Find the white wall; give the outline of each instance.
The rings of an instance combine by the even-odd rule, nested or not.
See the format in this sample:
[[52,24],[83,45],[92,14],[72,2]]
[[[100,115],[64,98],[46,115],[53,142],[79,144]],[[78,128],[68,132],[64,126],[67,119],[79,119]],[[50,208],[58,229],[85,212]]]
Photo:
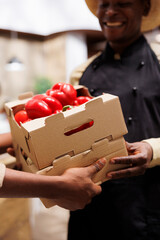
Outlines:
[[66,82],[69,82],[70,77],[71,73],[76,67],[85,62],[88,57],[88,55],[86,39],[85,35],[80,33],[68,33],[66,39],[66,76]]
[[0,0],[0,28],[31,33],[46,35],[58,32],[64,31],[81,29],[98,30],[100,29],[97,18],[91,13],[85,3],[85,0],[24,0]]

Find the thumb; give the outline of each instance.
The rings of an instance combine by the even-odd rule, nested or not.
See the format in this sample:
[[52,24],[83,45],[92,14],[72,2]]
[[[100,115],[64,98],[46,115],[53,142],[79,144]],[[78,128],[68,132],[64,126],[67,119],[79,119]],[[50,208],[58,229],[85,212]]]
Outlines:
[[94,175],[98,172],[104,167],[106,163],[106,159],[104,158],[102,158],[100,159],[93,164],[87,167],[87,172],[89,177],[93,177],[93,175]]
[[129,149],[131,149],[129,148],[133,145],[132,144],[126,141],[125,142],[126,148]]
[[136,145],[135,147],[134,143],[125,142],[127,150],[130,151],[134,150],[132,149],[134,148],[135,150]]

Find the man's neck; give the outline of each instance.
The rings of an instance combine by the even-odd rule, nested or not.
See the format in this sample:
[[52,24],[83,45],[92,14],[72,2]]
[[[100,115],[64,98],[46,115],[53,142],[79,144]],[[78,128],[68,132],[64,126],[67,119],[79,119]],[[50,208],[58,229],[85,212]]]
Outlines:
[[141,34],[137,36],[138,37],[132,38],[133,39],[126,41],[128,42],[109,42],[109,44],[114,51],[114,52],[119,54],[122,55],[126,48],[127,48],[138,39],[141,35]]

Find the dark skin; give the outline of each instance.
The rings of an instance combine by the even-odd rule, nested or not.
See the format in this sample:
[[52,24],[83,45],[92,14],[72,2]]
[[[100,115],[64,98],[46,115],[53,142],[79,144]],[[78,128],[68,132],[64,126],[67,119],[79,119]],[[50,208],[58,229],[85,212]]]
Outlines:
[[104,35],[107,40],[112,48],[114,49],[116,53],[118,53],[122,54],[125,49],[132,43],[137,39],[138,39],[141,34],[141,27],[142,17],[147,15],[149,11],[150,7],[149,1],[147,0],[99,0],[98,8],[97,12],[97,16]]
[[[73,211],[75,210],[84,208],[88,203],[90,203],[93,197],[101,193],[102,190],[101,187],[96,184],[92,181],[93,176],[105,166],[106,160],[104,159],[100,159],[93,164],[87,167],[81,168],[72,168],[67,170],[60,176],[46,176],[42,175],[18,171],[12,169],[6,168],[5,174],[2,187],[0,187],[0,198],[16,198],[14,197],[23,198],[29,197],[33,198],[36,197],[43,198],[47,198],[54,199],[55,204],[59,206]],[[4,134],[0,134],[0,150],[3,149],[3,151],[9,146],[11,146],[12,142],[11,133],[6,133]],[[9,153],[14,153],[13,147],[9,148]]]
[[[11,147],[12,147],[12,138],[10,133],[3,133],[5,134],[1,134],[0,137],[0,154],[5,153],[6,151],[10,151],[8,152],[12,154],[10,155],[13,155],[13,150]],[[10,152],[11,150],[12,152]]]
[[107,177],[110,179],[117,179],[142,175],[146,172],[152,159],[153,153],[153,151],[150,145],[146,142],[137,142],[135,143],[126,143],[127,148],[128,152],[128,156],[126,157],[120,157],[114,158],[110,160],[110,164],[127,164],[129,167],[125,169],[111,172],[107,174]]
[[53,199],[55,203],[59,206],[73,211],[75,210],[84,208],[88,203],[90,203],[93,197],[101,193],[101,187],[96,185],[92,181],[93,175],[102,169],[105,163],[105,159],[101,159],[94,164],[89,166],[85,168],[72,168],[67,170],[60,176],[46,176],[42,175],[18,171],[7,168],[6,170],[4,179],[2,187],[0,189],[0,198],[31,198],[36,198],[34,197],[42,198],[46,198]]
[[[115,52],[121,55],[125,49],[141,36],[141,26],[142,18],[148,14],[150,9],[150,0],[99,0],[97,12],[97,16],[104,35],[106,39]],[[148,143],[144,142],[131,143],[133,144],[126,143],[129,156],[127,157],[118,157],[110,160],[110,164],[128,164],[129,168],[108,173],[107,177],[111,179],[116,179],[130,177],[139,175],[144,174],[150,163],[152,159],[153,151],[151,147]]]
[[[142,17],[147,15],[150,9],[150,0],[99,0],[97,15],[104,35],[109,43],[116,53],[122,54],[125,49],[137,39],[138,39],[141,34],[141,25]],[[148,143],[142,142],[136,142],[138,143],[127,144],[127,148],[129,155],[128,157],[118,157],[110,160],[110,164],[128,164],[129,167],[125,169],[108,173],[106,178],[115,179],[129,177],[144,174],[149,165],[149,164],[152,159],[153,151],[151,147]]]

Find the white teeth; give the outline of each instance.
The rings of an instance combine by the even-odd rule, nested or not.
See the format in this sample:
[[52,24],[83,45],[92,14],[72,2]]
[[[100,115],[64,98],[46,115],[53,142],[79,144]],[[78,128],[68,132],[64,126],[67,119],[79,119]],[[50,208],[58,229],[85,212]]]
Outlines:
[[122,25],[122,22],[108,22],[105,24],[109,27],[118,27]]

